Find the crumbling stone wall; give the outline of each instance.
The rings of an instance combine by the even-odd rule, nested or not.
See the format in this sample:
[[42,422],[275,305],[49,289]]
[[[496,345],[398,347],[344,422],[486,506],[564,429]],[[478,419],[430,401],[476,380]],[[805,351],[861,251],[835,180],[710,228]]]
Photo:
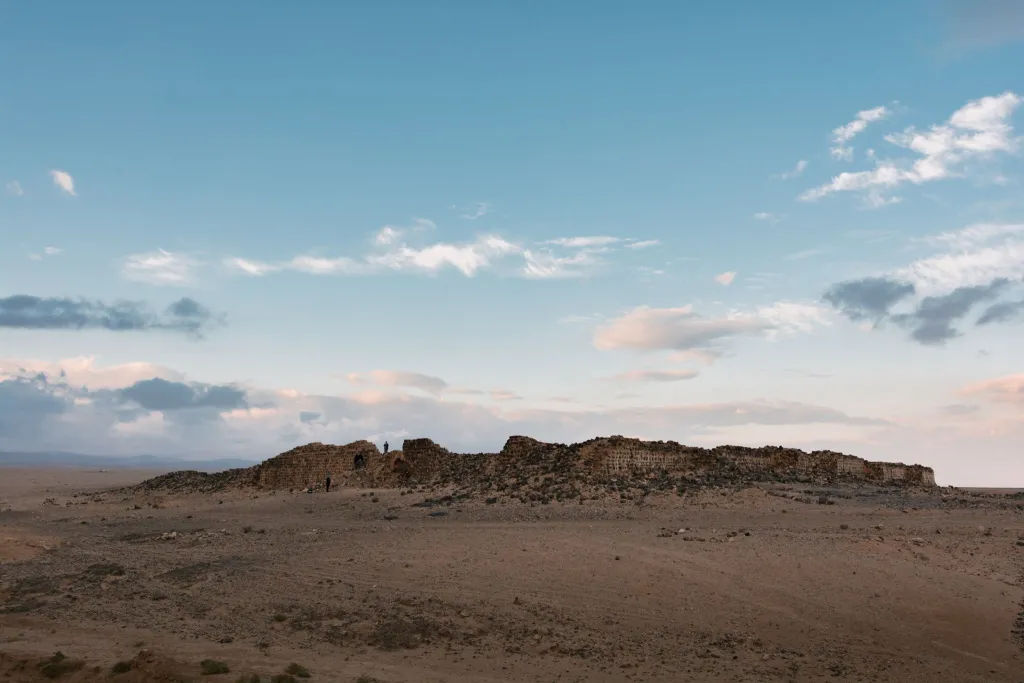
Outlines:
[[376,446],[368,441],[358,441],[345,445],[330,445],[317,442],[298,447],[267,460],[258,467],[256,480],[258,487],[272,489],[302,488],[321,485],[328,473],[338,485],[344,485],[355,476],[366,478],[383,469],[392,459],[383,456]]
[[[460,479],[513,478],[525,467],[543,463],[553,463],[583,472],[608,475],[666,472],[724,474],[754,478],[809,478],[828,481],[847,479],[881,483],[897,482],[929,486],[935,485],[932,468],[898,463],[878,463],[831,451],[806,452],[774,446],[755,448],[724,446],[708,449],[686,446],[670,441],[644,441],[617,436],[593,439],[579,444],[566,445],[545,443],[525,436],[511,436],[498,454],[455,454],[426,438],[406,439],[402,449],[385,456],[370,442],[362,441],[342,446],[314,443],[291,450],[267,461],[258,467],[257,485],[266,488],[300,488],[321,483],[328,472],[339,486],[396,486],[419,482],[456,481]],[[363,467],[356,468],[356,459],[362,457]]]
[[405,439],[402,450],[408,477],[425,481],[435,478],[440,472],[447,461],[461,456],[454,454],[427,438]]
[[[732,469],[753,474],[765,474],[803,476],[819,479],[853,478],[882,483],[899,482],[930,486],[935,485],[933,469],[917,465],[908,466],[901,463],[870,463],[860,458],[831,451],[817,451],[809,452],[772,446],[757,448],[722,446],[711,449],[689,447],[673,442],[649,442],[615,436],[592,440],[578,446],[583,462],[598,470],[610,473],[642,471],[689,471]],[[527,442],[522,442],[521,448],[527,447]]]

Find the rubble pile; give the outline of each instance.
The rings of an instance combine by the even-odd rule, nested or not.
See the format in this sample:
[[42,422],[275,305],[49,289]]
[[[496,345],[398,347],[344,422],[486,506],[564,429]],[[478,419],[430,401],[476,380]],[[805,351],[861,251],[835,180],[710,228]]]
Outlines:
[[128,490],[132,492],[147,492],[156,491],[172,493],[208,493],[255,487],[259,465],[247,468],[239,468],[213,473],[208,473],[192,470],[175,471],[146,480]]

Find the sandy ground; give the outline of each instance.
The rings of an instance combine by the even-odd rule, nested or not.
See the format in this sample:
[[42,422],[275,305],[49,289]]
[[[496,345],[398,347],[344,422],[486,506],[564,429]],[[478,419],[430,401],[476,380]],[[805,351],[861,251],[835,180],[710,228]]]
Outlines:
[[[317,681],[443,682],[574,681],[1024,681],[1024,652],[1012,632],[1024,599],[1024,514],[1014,503],[978,497],[954,505],[936,495],[910,497],[866,489],[830,495],[831,505],[787,488],[650,496],[643,504],[615,499],[535,506],[477,501],[425,506],[426,492],[342,490],[327,494],[251,493],[172,497],[99,492],[148,476],[138,472],[83,472],[0,469],[0,675],[11,681],[44,680],[44,671],[67,681],[235,680],[254,672],[267,681],[297,662]],[[226,663],[231,673],[200,676],[204,659]],[[130,662],[127,673],[111,674],[116,662]]]

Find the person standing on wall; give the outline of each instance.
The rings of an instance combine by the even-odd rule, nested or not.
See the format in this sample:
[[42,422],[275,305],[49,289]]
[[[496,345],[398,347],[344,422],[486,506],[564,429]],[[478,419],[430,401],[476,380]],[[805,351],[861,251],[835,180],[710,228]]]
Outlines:
[[383,448],[384,455],[387,455],[389,450],[389,446],[388,442],[385,442]]

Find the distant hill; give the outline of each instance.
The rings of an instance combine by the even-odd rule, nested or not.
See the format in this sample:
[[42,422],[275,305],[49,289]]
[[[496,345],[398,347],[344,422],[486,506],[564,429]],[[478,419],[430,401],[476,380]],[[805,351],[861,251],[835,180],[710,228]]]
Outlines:
[[253,465],[256,461],[233,459],[192,460],[175,457],[146,455],[117,457],[111,456],[90,455],[66,452],[0,452],[0,467],[47,467],[105,469],[189,470],[196,470],[204,472],[215,472]]

